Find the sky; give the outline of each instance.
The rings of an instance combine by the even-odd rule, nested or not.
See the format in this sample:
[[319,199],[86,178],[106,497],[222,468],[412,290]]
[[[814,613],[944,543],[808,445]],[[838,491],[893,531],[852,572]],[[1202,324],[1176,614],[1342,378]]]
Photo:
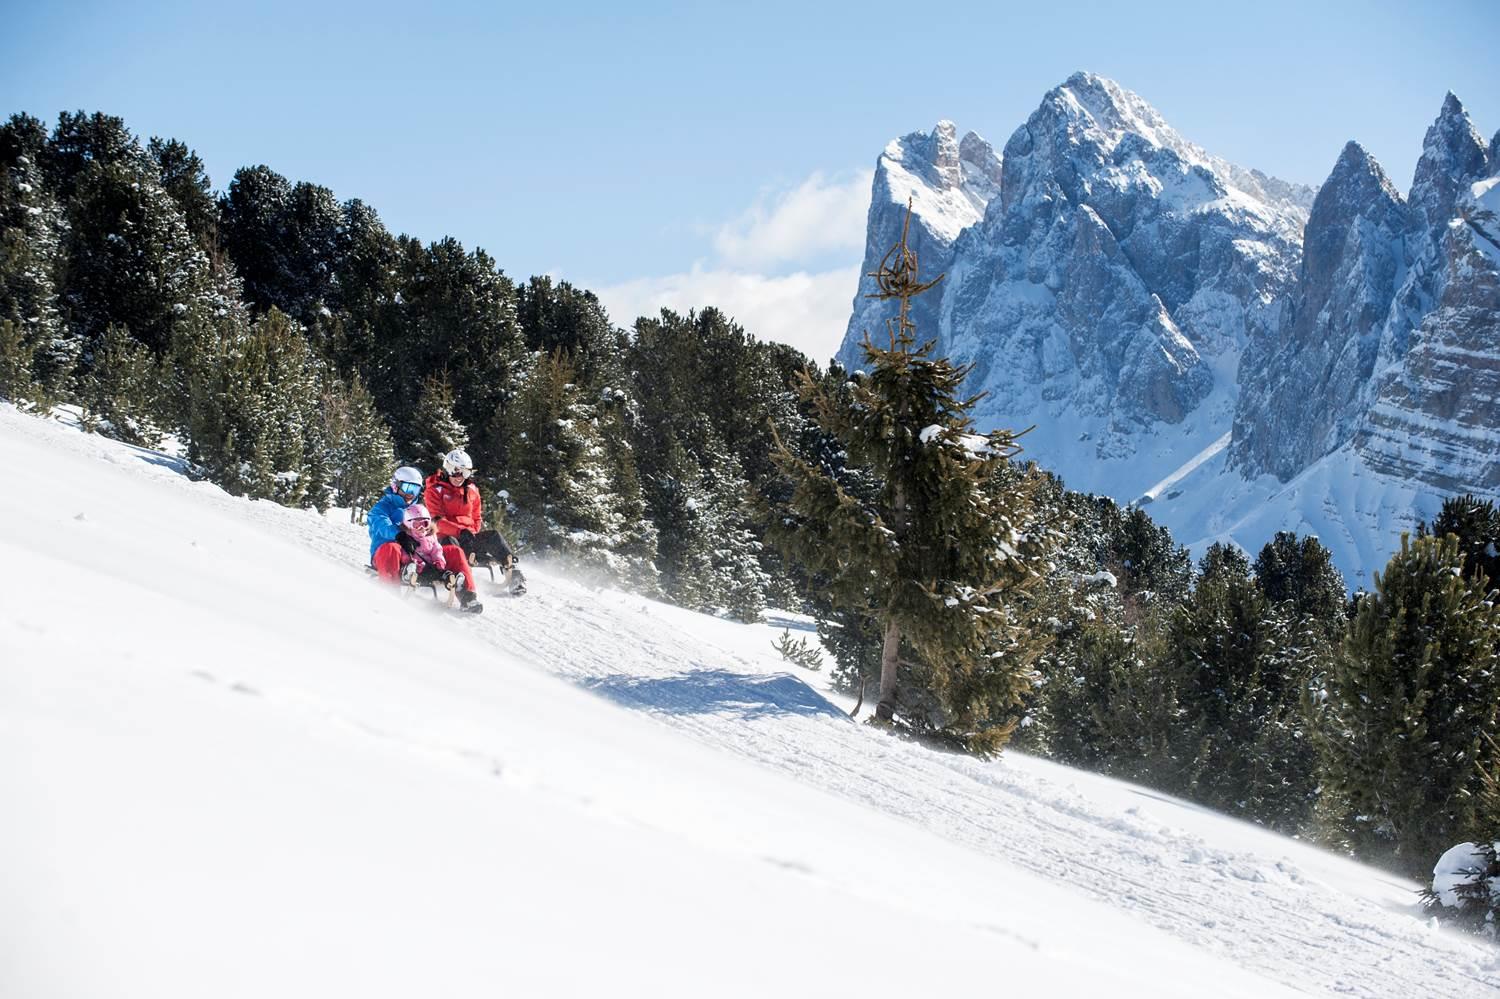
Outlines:
[[447,235],[489,251],[512,277],[545,272],[598,292],[618,325],[659,307],[720,306],[760,337],[793,343],[822,361],[832,354],[847,322],[861,258],[872,167],[888,140],[948,118],[1002,146],[1049,90],[1080,68],[1110,77],[1150,101],[1181,134],[1219,156],[1296,182],[1320,183],[1349,139],[1364,143],[1403,190],[1447,90],[1458,94],[1487,138],[1500,127],[1500,6],[1489,0],[1262,2],[1013,3],[957,0],[935,7],[880,2],[735,4],[571,3],[561,12],[533,3],[245,2],[217,9],[201,3],[4,2],[0,20],[0,110],[53,119],[65,109],[121,115],[139,136],[175,136],[197,150],[221,190],[240,166],[260,164],[372,204],[391,229],[431,241]]

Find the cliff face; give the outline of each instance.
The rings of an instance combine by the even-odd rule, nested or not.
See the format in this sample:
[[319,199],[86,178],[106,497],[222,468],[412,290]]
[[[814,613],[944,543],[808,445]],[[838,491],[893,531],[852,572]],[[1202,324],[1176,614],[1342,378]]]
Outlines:
[[1411,226],[1408,207],[1378,164],[1356,143],[1349,142],[1315,200],[1305,231],[1299,277],[1267,335],[1251,343],[1242,362],[1230,457],[1238,467],[1253,474],[1268,472],[1285,481],[1350,438],[1364,406],[1382,331],[1393,299],[1408,267],[1406,235]]
[[1445,224],[1441,241],[1441,273],[1434,283],[1441,289],[1434,308],[1423,317],[1399,363],[1383,374],[1376,397],[1354,437],[1354,449],[1371,469],[1390,476],[1419,481],[1443,493],[1500,493],[1500,175],[1473,184],[1458,198],[1453,217]]
[[[989,143],[971,131],[958,140],[955,124],[941,120],[930,133],[914,132],[891,142],[877,160],[867,227],[867,240],[859,287],[838,359],[848,368],[857,368],[864,362],[860,345],[867,332],[876,344],[886,343],[885,320],[893,314],[889,305],[866,297],[876,289],[869,276],[901,235],[909,201],[913,212],[907,243],[918,255],[923,275],[946,272],[952,265],[954,243],[961,232],[981,219],[986,207],[999,190],[1002,162]],[[913,301],[913,316],[922,335],[936,332],[939,293],[930,293]]]

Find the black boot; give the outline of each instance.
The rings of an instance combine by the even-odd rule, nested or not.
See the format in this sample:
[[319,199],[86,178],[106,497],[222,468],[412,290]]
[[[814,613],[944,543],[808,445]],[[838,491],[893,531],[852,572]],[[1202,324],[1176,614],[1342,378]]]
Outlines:
[[459,608],[460,612],[478,614],[483,612],[483,604],[478,600],[475,591],[461,588],[458,592]]

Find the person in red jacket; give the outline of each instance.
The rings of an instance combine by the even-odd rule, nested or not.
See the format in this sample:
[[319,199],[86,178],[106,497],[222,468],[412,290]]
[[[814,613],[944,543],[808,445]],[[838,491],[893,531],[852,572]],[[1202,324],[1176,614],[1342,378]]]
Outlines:
[[515,558],[512,549],[498,531],[484,528],[480,490],[473,480],[473,462],[463,449],[455,449],[444,457],[441,469],[425,479],[423,499],[432,514],[439,538],[445,542],[458,545],[470,560],[479,565],[490,563],[502,568],[512,592],[518,594],[525,591],[524,578],[514,566]]

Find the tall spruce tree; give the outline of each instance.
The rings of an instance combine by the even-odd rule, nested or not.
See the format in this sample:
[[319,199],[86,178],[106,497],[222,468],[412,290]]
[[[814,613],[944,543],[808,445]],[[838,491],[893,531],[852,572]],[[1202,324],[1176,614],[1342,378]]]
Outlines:
[[64,323],[59,308],[58,285],[64,261],[62,243],[66,228],[63,214],[42,167],[48,139],[41,121],[26,115],[13,115],[0,129],[0,321],[10,321],[20,339],[15,357],[26,354],[28,395],[36,395],[43,389],[57,392],[67,389],[82,349],[81,339],[71,333]]
[[417,405],[410,418],[400,429],[399,438],[401,442],[403,460],[426,470],[437,468],[451,450],[468,447],[469,433],[454,415],[454,393],[445,374],[434,374],[423,379]]
[[1260,551],[1253,566],[1255,578],[1271,604],[1285,607],[1291,618],[1313,622],[1320,632],[1331,637],[1341,636],[1346,624],[1345,609],[1347,604],[1344,579],[1332,562],[1332,553],[1313,536],[1300,537],[1290,532],[1279,532]]
[[368,391],[356,374],[348,385],[335,378],[324,391],[323,410],[329,447],[334,503],[350,508],[351,521],[362,521],[364,514],[380,495],[395,465],[394,449],[389,430],[380,416]]
[[1271,604],[1249,573],[1249,562],[1239,549],[1215,544],[1205,555],[1198,584],[1187,600],[1172,612],[1165,652],[1168,670],[1172,673],[1178,711],[1169,737],[1179,772],[1166,787],[1226,812],[1293,831],[1307,818],[1314,796],[1313,757],[1302,726],[1301,697],[1309,663],[1292,653],[1291,618]]
[[159,369],[149,350],[118,324],[110,324],[95,349],[87,376],[81,382],[79,397],[90,419],[107,436],[136,445],[155,447],[161,443],[161,430],[156,424],[156,414],[161,411],[158,395],[160,390]]
[[[551,551],[627,582],[638,571],[653,572],[640,564],[639,554],[621,555],[635,526],[627,522],[627,507],[618,492],[617,459],[612,458],[596,403],[584,396],[575,380],[576,374],[569,357],[560,350],[536,359],[509,410],[512,455],[505,481],[516,510],[514,518],[530,546]],[[655,580],[644,580],[649,589]]]
[[178,140],[153,137],[147,145],[147,151],[158,167],[160,184],[179,206],[189,230],[198,241],[201,248],[211,257],[217,252],[218,236],[218,206],[204,164],[194,150]]
[[[904,235],[876,274],[882,297],[900,302],[886,349],[865,341],[867,375],[846,394],[825,394],[809,374],[802,385],[821,426],[844,445],[850,463],[864,468],[881,484],[872,502],[846,490],[836,477],[780,446],[774,458],[794,487],[784,515],[771,521],[771,537],[794,559],[826,578],[833,603],[872,618],[882,638],[881,670],[876,719],[947,737],[977,752],[996,751],[1008,739],[1032,680],[1032,663],[1043,642],[1025,619],[1026,592],[1039,578],[1042,548],[1051,540],[1029,529],[1031,499],[1028,488],[993,489],[997,466],[1018,452],[1013,433],[1001,430],[984,437],[974,435],[970,413],[976,400],[959,395],[967,370],[933,354],[933,342],[918,344],[910,317],[910,299],[930,286],[918,282],[918,262]],[[935,712],[919,699],[902,699],[903,677],[933,697]]]
[[1326,837],[1369,860],[1387,860],[1416,877],[1452,844],[1487,834],[1480,808],[1484,776],[1498,765],[1494,744],[1487,739],[1500,719],[1500,608],[1489,601],[1487,584],[1476,575],[1463,575],[1463,554],[1455,537],[1403,539],[1401,549],[1376,578],[1374,591],[1360,600],[1342,654],[1314,701],[1320,704],[1318,740],[1322,788],[1319,812]]

